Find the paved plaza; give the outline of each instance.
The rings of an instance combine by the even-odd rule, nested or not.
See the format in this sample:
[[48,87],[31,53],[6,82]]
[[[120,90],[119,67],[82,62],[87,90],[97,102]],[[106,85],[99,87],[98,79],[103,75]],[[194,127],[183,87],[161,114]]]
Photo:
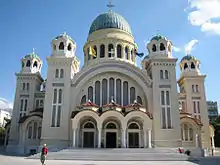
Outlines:
[[[212,157],[203,159],[199,162],[179,161],[83,161],[63,160],[48,160],[46,163],[46,165],[114,165],[159,165],[203,165],[219,165],[220,157]],[[11,156],[0,155],[0,159],[1,165],[41,165],[40,161],[36,159],[26,159],[25,157]]]

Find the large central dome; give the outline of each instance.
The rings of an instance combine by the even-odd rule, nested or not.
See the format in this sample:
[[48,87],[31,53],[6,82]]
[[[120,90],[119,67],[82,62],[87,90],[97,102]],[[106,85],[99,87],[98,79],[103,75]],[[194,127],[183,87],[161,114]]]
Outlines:
[[120,29],[129,33],[132,34],[131,31],[131,29],[127,21],[122,16],[115,12],[111,11],[104,13],[99,15],[93,22],[90,28],[89,33],[90,35],[93,32],[101,29],[114,28]]

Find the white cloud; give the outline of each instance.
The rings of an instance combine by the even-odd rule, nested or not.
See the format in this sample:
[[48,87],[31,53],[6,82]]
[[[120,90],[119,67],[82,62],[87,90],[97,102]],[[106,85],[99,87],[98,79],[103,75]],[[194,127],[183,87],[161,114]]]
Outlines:
[[181,50],[181,48],[173,46],[172,47],[173,51],[176,52],[180,52]]
[[198,40],[194,39],[192,40],[185,45],[185,50],[186,54],[190,54],[195,45],[198,43]]
[[12,109],[13,107],[13,103],[10,102],[6,99],[0,97],[0,109]]
[[195,26],[200,26],[202,32],[206,32],[214,34],[220,35],[220,21],[214,22],[213,19],[220,19],[220,0],[188,0],[189,5],[185,11],[191,10],[188,14],[188,18],[191,24]]

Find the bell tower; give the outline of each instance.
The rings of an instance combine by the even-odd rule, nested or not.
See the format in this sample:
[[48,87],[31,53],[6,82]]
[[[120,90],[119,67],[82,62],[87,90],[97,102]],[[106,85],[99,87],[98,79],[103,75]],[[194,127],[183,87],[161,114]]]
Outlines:
[[155,147],[162,147],[177,146],[177,147],[181,145],[180,128],[180,120],[178,108],[178,98],[176,82],[176,64],[177,58],[172,57],[172,42],[165,37],[160,35],[155,35],[150,41],[147,45],[147,48],[150,55],[146,56],[142,62],[142,68],[148,71],[146,72],[151,78],[153,82],[152,90],[153,98],[153,110],[152,110],[154,119],[153,130],[154,142]]
[[210,147],[209,123],[207,107],[206,102],[206,96],[204,83],[206,76],[207,75],[202,75],[200,72],[200,61],[194,56],[188,54],[188,55],[184,56],[181,61],[179,65],[181,72],[180,79],[178,80],[178,84],[180,89],[180,93],[184,93],[186,95],[185,106],[186,106],[185,111],[188,113],[192,114],[193,117],[197,119],[201,120],[202,124],[203,124],[201,132],[201,142],[202,148],[206,148]]

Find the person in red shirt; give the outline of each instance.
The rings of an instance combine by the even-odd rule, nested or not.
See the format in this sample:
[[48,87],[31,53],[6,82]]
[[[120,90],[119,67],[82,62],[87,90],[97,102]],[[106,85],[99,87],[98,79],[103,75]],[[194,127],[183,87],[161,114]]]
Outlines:
[[48,151],[48,147],[47,149],[46,145],[45,143],[41,151],[41,159],[40,157],[42,165],[45,165],[46,155],[47,157]]

